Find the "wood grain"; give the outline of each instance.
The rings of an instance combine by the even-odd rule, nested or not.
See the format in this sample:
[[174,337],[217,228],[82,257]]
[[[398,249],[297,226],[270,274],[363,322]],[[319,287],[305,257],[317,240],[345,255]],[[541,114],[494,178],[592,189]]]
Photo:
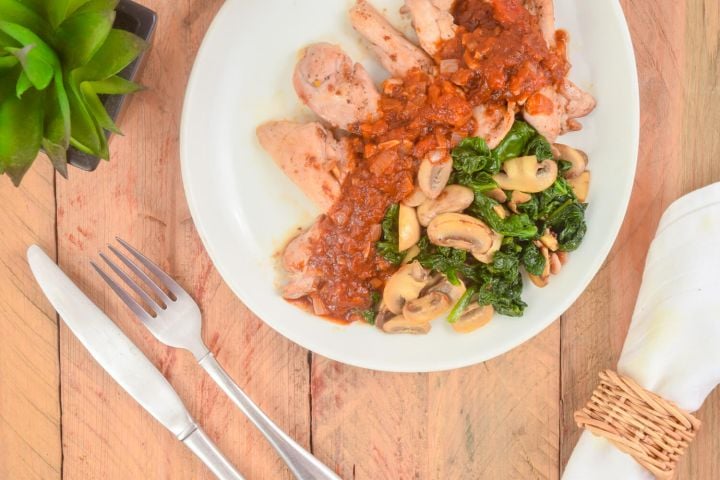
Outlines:
[[0,223],[2,230],[0,237],[0,352],[0,478],[45,479],[61,479],[60,409],[57,316],[34,281],[26,260],[25,252],[30,244],[39,244],[51,257],[55,257],[55,211],[53,171],[47,159],[42,158],[26,177],[21,189],[15,189],[6,176],[0,179]]
[[[209,472],[102,371],[46,305],[27,268],[23,253],[30,243],[39,243],[120,326],[167,376],[194,415],[249,480],[292,477],[270,447],[195,364],[189,354],[160,346],[97,279],[88,262],[119,234],[166,268],[198,301],[205,315],[204,338],[221,362],[253,399],[284,429],[347,479],[391,480],[402,479],[558,479],[579,435],[571,416],[595,387],[597,371],[615,365],[628,327],[649,244],[664,208],[681,194],[720,179],[720,7],[717,0],[622,0],[634,41],[639,71],[642,107],[640,159],[630,208],[618,240],[600,273],[576,304],[555,324],[519,348],[490,362],[456,371],[431,374],[387,374],[354,368],[308,353],[270,330],[230,293],[206,255],[188,213],[179,172],[178,137],[182,98],[194,55],[222,0],[145,0],[159,15],[158,33],[140,81],[150,88],[131,99],[121,125],[127,135],[112,140],[112,160],[91,175],[72,170],[70,181],[55,180],[47,162],[40,160],[18,191],[0,177],[0,330],[0,479],[211,479]],[[682,466],[679,479],[720,479],[720,392],[713,393],[698,414],[704,425]]]
[[431,460],[428,478],[441,479],[513,478],[552,479],[558,478],[557,466],[559,435],[559,381],[559,325],[554,324],[530,342],[502,357],[471,368],[429,375],[429,412],[428,419],[429,429],[428,456]]
[[[686,164],[681,171],[681,191],[685,193],[720,180],[720,103],[720,3],[715,0],[700,0],[689,4],[685,23],[686,27],[685,64],[683,130],[681,161]],[[720,393],[717,389],[706,401],[697,415],[705,427],[699,434],[682,466],[678,480],[711,479],[720,479]]]
[[557,400],[559,395],[559,327],[555,325],[521,347],[499,358],[480,365],[444,373],[426,374],[390,374],[354,368],[317,356],[313,356],[312,382],[313,442],[315,454],[347,479],[402,479],[557,478],[559,407]]
[[[112,140],[112,160],[90,175],[73,171],[72,181],[58,184],[58,213],[59,265],[109,314],[170,380],[193,415],[228,457],[250,479],[290,478],[286,468],[264,440],[197,365],[189,353],[162,346],[148,334],[101,282],[88,263],[118,234],[148,255],[178,280],[200,304],[204,314],[204,339],[231,375],[274,420],[301,443],[309,445],[309,370],[306,352],[282,338],[251,314],[229,291],[210,262],[193,227],[181,185],[178,145],[179,124],[183,95],[195,52],[221,0],[198,2],[152,1],[145,4],[159,12],[156,38],[140,81],[149,88],[132,99],[122,123],[127,135]],[[201,463],[131,399],[90,357],[65,326],[61,326],[64,469],[66,479],[100,479],[123,478],[208,479],[213,478]]]

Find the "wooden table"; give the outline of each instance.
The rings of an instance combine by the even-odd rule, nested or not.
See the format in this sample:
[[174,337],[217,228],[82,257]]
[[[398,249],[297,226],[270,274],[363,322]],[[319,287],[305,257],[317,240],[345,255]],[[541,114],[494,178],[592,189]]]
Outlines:
[[[158,365],[211,436],[249,479],[292,478],[286,468],[258,433],[203,374],[189,354],[161,346],[131,318],[91,271],[88,260],[118,233],[157,260],[194,294],[205,314],[204,337],[234,378],[280,426],[347,479],[557,479],[579,435],[571,414],[588,399],[601,369],[614,366],[624,339],[643,270],[645,255],[663,209],[680,195],[720,179],[720,9],[717,0],[623,0],[637,54],[642,100],[642,132],[640,161],[630,208],[614,250],[586,292],[562,318],[529,342],[500,358],[469,368],[438,374],[385,374],[353,368],[314,355],[278,335],[247,310],[222,281],[205,252],[192,223],[184,197],[179,169],[178,136],[182,97],[195,52],[222,0],[145,0],[159,15],[158,32],[141,80],[149,89],[133,98],[122,124],[127,135],[112,142],[112,160],[90,175],[72,169],[70,182],[55,176],[44,158],[36,164],[19,190],[3,177],[0,183],[0,479],[211,479],[204,466],[145,412],[97,366],[48,305],[31,277],[23,254],[30,243],[39,243]],[[683,463],[679,479],[720,479],[720,396],[716,391],[698,414],[705,426]]]

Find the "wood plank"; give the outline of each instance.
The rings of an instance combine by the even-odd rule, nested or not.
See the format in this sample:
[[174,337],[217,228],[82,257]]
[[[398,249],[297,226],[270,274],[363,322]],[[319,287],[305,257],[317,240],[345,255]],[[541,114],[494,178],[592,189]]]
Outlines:
[[429,459],[427,454],[428,432],[427,420],[428,408],[428,376],[423,374],[390,374],[356,368],[313,355],[311,375],[313,445],[315,455],[332,468],[344,479],[391,479],[428,478]]
[[[682,192],[688,192],[720,180],[720,106],[720,30],[720,4],[715,0],[700,0],[689,3],[685,24],[685,63],[683,132],[682,153],[676,161],[683,165],[681,176]],[[704,426],[681,465],[678,480],[715,479],[720,477],[720,391],[716,389],[697,414]]]
[[500,358],[470,368],[430,375],[429,441],[426,447],[431,463],[427,478],[441,479],[558,479],[559,408],[559,321],[535,338]]
[[[616,365],[627,331],[641,279],[646,255],[662,213],[671,202],[683,194],[720,179],[718,127],[720,123],[720,111],[714,107],[718,101],[718,32],[720,28],[717,2],[677,2],[670,0],[649,3],[638,0],[622,1],[629,21],[638,63],[641,91],[641,148],[634,192],[621,233],[603,268],[582,297],[563,317],[561,338],[562,386],[561,467],[565,465],[580,433],[572,418],[573,412],[585,403],[597,382],[597,371]],[[699,437],[682,467],[680,478],[717,478],[720,461],[716,453],[719,447],[717,435],[707,434]],[[718,425],[719,396],[714,394],[700,413],[700,417],[714,425]]]
[[55,313],[36,284],[26,261],[26,250],[30,244],[39,244],[50,256],[55,257],[55,207],[53,170],[46,158],[41,158],[26,176],[21,187],[17,190],[5,176],[0,179],[0,223],[2,230],[0,237],[0,363],[0,478],[35,479],[61,479],[61,453],[59,386],[59,365],[57,351],[57,319]]
[[315,454],[347,479],[453,479],[506,478],[558,479],[559,371],[559,324],[556,323],[534,339],[500,358],[468,368],[434,374],[388,374],[351,367],[314,355],[312,372],[313,442]]
[[[121,126],[128,135],[112,140],[112,160],[93,174],[72,173],[72,180],[58,184],[59,265],[106,311],[166,375],[193,414],[228,457],[248,479],[290,478],[288,470],[260,435],[202,371],[189,354],[162,346],[140,326],[91,270],[88,261],[116,235],[120,235],[154,259],[190,291],[204,312],[204,338],[220,361],[250,396],[283,428],[303,444],[309,445],[309,372],[306,352],[278,335],[249,312],[221,281],[203,248],[192,223],[183,194],[180,175],[178,144],[179,122],[184,91],[194,55],[209,23],[223,1],[158,0],[143,2],[158,12],[158,31],[140,82],[149,88],[132,99]],[[95,364],[65,326],[61,326],[61,344],[65,478],[146,478],[207,479],[214,478],[199,461],[146,413]]]

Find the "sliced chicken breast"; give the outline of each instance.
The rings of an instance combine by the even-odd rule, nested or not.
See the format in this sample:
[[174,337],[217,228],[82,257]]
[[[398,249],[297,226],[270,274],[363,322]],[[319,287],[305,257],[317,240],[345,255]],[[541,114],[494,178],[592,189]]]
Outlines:
[[555,26],[554,7],[553,0],[524,0],[523,4],[528,11],[538,19],[538,23],[544,38],[549,46],[551,47],[555,46]]
[[[525,106],[523,118],[552,143],[556,140],[558,136],[568,132],[580,130],[582,126],[576,119],[587,115],[596,107],[596,101],[593,96],[586,92],[566,78],[556,90],[552,87],[547,87],[531,96]],[[549,112],[529,113],[527,108],[529,103],[533,102],[532,96],[540,95],[543,102],[549,101],[552,107]]]
[[312,253],[312,246],[319,238],[321,232],[319,227],[320,223],[318,218],[313,225],[298,235],[288,243],[283,252],[282,261],[282,265],[287,275],[287,282],[282,288],[282,294],[285,299],[299,299],[315,291],[319,278],[312,272],[307,263]]
[[597,104],[596,99],[589,93],[585,91],[567,78],[563,82],[558,92],[562,100],[564,111],[563,128],[560,133],[565,133],[569,131],[581,130],[581,124],[574,119],[586,116],[594,110]]
[[316,122],[305,124],[287,121],[271,121],[259,126],[256,131],[258,139],[263,148],[268,152],[283,171],[323,212],[327,211],[338,198],[346,164],[345,153],[341,145],[325,127]]
[[504,106],[491,105],[493,106],[479,105],[473,109],[473,115],[476,120],[477,126],[474,136],[483,138],[491,149],[495,148],[504,138],[510,130],[514,122],[515,116],[517,109],[515,103],[511,103]]
[[431,55],[435,55],[438,50],[439,43],[453,38],[456,33],[456,27],[451,11],[454,0],[405,0],[405,5],[412,19],[413,25],[418,37],[420,44],[425,51]]
[[349,13],[352,26],[357,31],[368,41],[373,52],[386,70],[393,76],[402,77],[415,67],[426,71],[430,71],[434,62],[418,47],[412,43],[397,30],[370,4],[365,0],[358,0],[356,5],[352,7]]
[[376,118],[378,114],[378,103],[380,96],[372,80],[362,65],[353,62],[338,46],[325,43],[317,43],[306,48],[302,57],[295,69],[293,81],[296,92],[303,103],[333,126],[348,130],[355,124]]

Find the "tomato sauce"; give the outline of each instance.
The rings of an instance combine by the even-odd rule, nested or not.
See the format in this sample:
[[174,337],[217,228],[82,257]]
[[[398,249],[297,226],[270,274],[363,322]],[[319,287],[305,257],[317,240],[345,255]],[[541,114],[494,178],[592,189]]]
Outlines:
[[568,37],[561,31],[557,32],[554,39],[556,45],[551,49],[543,37],[536,17],[529,13],[518,0],[497,0],[490,2],[479,0],[458,0],[454,7],[454,18],[460,28],[454,39],[444,44],[439,53],[440,59],[458,59],[463,67],[452,75],[452,81],[466,89],[470,100],[475,104],[509,101],[522,104],[534,93],[547,86],[557,84],[567,75],[570,66],[566,59],[565,45]]
[[[380,224],[389,205],[399,202],[412,192],[419,163],[431,150],[451,150],[461,139],[472,135],[476,126],[471,110],[479,104],[500,105],[509,102],[523,103],[539,90],[562,81],[569,68],[565,55],[565,35],[556,35],[556,47],[548,48],[537,21],[517,0],[458,0],[453,11],[458,28],[456,37],[440,46],[435,62],[454,60],[458,67],[456,71],[431,75],[415,69],[404,78],[387,79],[382,85],[379,120],[359,124],[348,142],[354,154],[356,166],[343,183],[340,198],[320,221],[322,235],[314,245],[308,267],[322,276],[321,284],[311,296],[316,313],[342,320],[353,321],[357,311],[371,307],[371,292],[381,290],[386,279],[398,269],[376,254],[375,244],[381,237]],[[532,99],[540,110],[548,107],[540,95]]]

